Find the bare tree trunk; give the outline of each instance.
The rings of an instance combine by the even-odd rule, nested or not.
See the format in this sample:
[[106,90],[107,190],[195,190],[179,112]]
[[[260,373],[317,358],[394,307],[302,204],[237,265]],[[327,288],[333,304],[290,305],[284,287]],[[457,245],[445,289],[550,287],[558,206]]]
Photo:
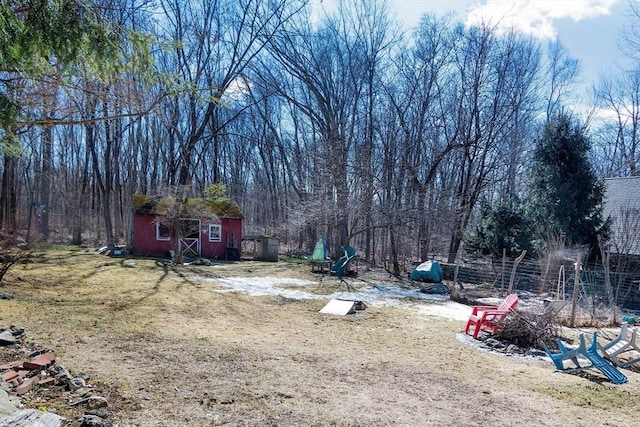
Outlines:
[[513,291],[517,269],[517,268],[519,264],[525,256],[527,251],[523,250],[521,254],[516,259],[512,268],[512,270],[510,278],[509,285],[507,293],[511,294]]
[[[337,222],[336,224],[338,233],[337,238],[338,243],[342,245],[349,245],[348,236],[349,236],[348,221],[348,199],[349,201],[347,183],[340,178],[337,178],[335,184],[337,195],[336,214]],[[341,176],[345,176],[342,173]]]
[[[420,215],[418,222],[418,240],[420,247],[419,257],[421,262],[423,262],[429,259],[430,243],[431,237],[429,228],[427,224],[427,215]],[[426,191],[421,188],[419,193],[418,202],[418,208],[423,212],[426,208]]]
[[16,231],[17,197],[16,191],[17,187],[17,158],[5,152],[4,157],[2,180],[2,185],[0,189],[0,225],[3,230],[10,231]]
[[84,161],[82,167],[82,174],[81,183],[73,207],[72,234],[72,244],[78,245],[82,244],[82,236],[84,212],[86,206],[85,203],[85,198],[89,184],[89,174],[90,154],[90,150],[84,150]]
[[393,266],[393,272],[396,276],[400,276],[400,268],[398,260],[398,255],[397,251],[395,233],[392,226],[389,229],[390,246]]
[[460,249],[463,236],[463,230],[464,226],[462,218],[460,218],[462,214],[458,212],[454,220],[452,233],[449,248],[447,260],[448,263],[454,263],[456,259],[459,249]]
[[109,143],[111,143],[111,134],[108,123],[105,123],[105,139],[107,143],[102,158],[104,165],[104,173],[101,173],[100,162],[95,139],[95,127],[93,123],[86,126],[87,134],[86,140],[92,156],[94,169],[94,175],[101,199],[102,217],[104,221],[104,228],[106,235],[107,245],[110,249],[115,247],[115,239],[113,231],[113,226],[111,216],[111,181],[113,178],[111,175],[112,171],[110,166],[111,160]]
[[616,324],[617,310],[615,310],[616,305],[615,302],[615,296],[611,282],[610,269],[610,252],[606,249],[602,240],[602,236],[598,234],[598,242],[601,255],[604,273],[605,287],[606,293],[607,295],[608,305],[612,312],[611,324]]
[[41,209],[40,214],[39,224],[42,235],[42,238],[45,242],[49,237],[50,232],[49,225],[49,213],[51,209],[50,197],[51,179],[52,145],[53,144],[52,140],[53,134],[51,126],[48,126],[43,129],[42,140],[42,161],[40,181],[40,193],[39,202],[43,209]]

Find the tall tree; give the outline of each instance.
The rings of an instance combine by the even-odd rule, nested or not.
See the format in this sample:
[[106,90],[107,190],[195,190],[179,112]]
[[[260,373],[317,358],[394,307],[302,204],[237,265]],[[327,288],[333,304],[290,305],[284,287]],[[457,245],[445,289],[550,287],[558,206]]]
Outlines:
[[568,245],[587,245],[591,248],[596,248],[598,243],[598,234],[607,234],[607,227],[602,215],[604,194],[604,182],[598,179],[589,160],[590,142],[583,127],[574,122],[568,114],[561,114],[545,125],[541,136],[537,143],[531,174],[531,201],[532,217],[535,218],[543,237],[562,236]]
[[262,83],[292,104],[307,118],[314,130],[320,164],[318,170],[323,171],[325,182],[316,197],[326,201],[332,220],[327,233],[336,235],[328,240],[330,245],[348,244],[352,234],[354,221],[353,180],[352,168],[355,150],[360,134],[358,115],[364,103],[367,84],[372,72],[367,66],[367,61],[378,62],[379,49],[385,42],[384,34],[364,34],[362,29],[376,21],[384,25],[381,13],[378,9],[379,3],[375,2],[369,6],[370,10],[355,7],[347,2],[342,2],[336,13],[317,23],[310,22],[310,16],[302,16],[274,37],[267,47],[271,54],[287,74],[261,66],[260,77]]
[[640,63],[636,69],[622,70],[616,75],[602,77],[599,83],[595,88],[595,94],[602,108],[609,112],[599,129],[597,150],[602,163],[601,170],[604,175],[613,176],[635,176],[640,175]]
[[542,76],[542,83],[541,87],[545,103],[545,121],[549,121],[562,111],[566,103],[570,100],[573,86],[578,76],[579,68],[579,64],[577,59],[571,57],[564,46],[558,39],[547,44],[545,67],[545,72]]
[[[258,0],[204,0],[193,2],[187,8],[181,0],[162,0],[161,5],[165,14],[165,20],[158,24],[160,37],[173,43],[174,51],[160,59],[166,71],[176,76],[179,83],[179,90],[166,107],[170,111],[166,125],[169,129],[175,145],[169,179],[171,184],[189,185],[194,174],[198,153],[209,145],[215,145],[219,140],[219,132],[230,122],[221,120],[217,110],[224,105],[223,97],[231,91],[240,89],[243,73],[273,35],[307,0],[292,1],[282,0],[266,2]],[[213,172],[215,181],[220,180],[216,154],[209,165]]]
[[374,184],[376,180],[374,154],[376,139],[376,120],[380,118],[381,112],[378,107],[380,95],[378,88],[386,77],[385,72],[389,67],[389,56],[390,48],[398,42],[395,28],[388,15],[386,2],[373,3],[367,0],[361,0],[355,3],[354,13],[342,15],[345,27],[352,26],[358,29],[355,35],[354,48],[359,54],[359,67],[364,78],[363,101],[358,114],[360,118],[360,139],[356,141],[354,165],[355,173],[354,186],[359,189],[356,200],[359,205],[353,223],[351,235],[360,234],[364,231],[364,259],[372,261],[372,245],[374,225],[372,218],[374,199]]
[[431,195],[436,194],[433,187],[440,166],[452,150],[460,147],[459,141],[446,139],[443,125],[452,111],[452,104],[445,94],[453,76],[449,71],[453,60],[452,48],[454,47],[453,32],[450,18],[440,18],[425,14],[414,34],[415,44],[400,54],[396,60],[397,73],[383,86],[389,108],[380,108],[387,113],[378,118],[386,135],[381,136],[380,150],[376,155],[382,162],[378,179],[382,185],[382,200],[385,222],[390,234],[389,242],[394,272],[399,275],[399,248],[407,246],[406,242],[398,242],[393,236],[401,234],[399,230],[408,226],[417,226],[417,240],[421,258],[426,260],[431,249],[431,236],[434,219]]
[[453,207],[454,214],[449,251],[449,263],[454,261],[477,202],[484,191],[492,184],[504,179],[506,171],[504,158],[509,158],[510,151],[522,149],[514,144],[514,125],[523,126],[527,123],[519,120],[525,116],[522,112],[530,109],[532,85],[538,69],[538,50],[533,42],[512,32],[500,37],[492,27],[484,26],[467,29],[460,26],[457,33],[459,42],[456,50],[455,70],[459,84],[451,90],[450,96],[458,103],[452,120],[446,122],[447,136],[451,141],[459,141],[463,146],[456,154],[456,185]]

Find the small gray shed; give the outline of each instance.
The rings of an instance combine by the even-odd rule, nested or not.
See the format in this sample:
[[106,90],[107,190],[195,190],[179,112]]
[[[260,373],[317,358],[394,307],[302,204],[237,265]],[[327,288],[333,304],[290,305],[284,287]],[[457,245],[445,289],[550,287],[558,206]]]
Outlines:
[[277,262],[279,258],[279,240],[277,237],[261,235],[263,236],[243,236],[242,241],[242,258],[251,259],[258,261],[268,261]]

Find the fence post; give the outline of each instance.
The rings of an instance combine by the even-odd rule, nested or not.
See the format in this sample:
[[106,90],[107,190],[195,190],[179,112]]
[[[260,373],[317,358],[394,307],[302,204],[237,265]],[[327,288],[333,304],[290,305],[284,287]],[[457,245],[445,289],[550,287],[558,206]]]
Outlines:
[[604,274],[605,284],[605,289],[608,301],[608,304],[612,314],[610,320],[610,324],[615,325],[617,322],[617,311],[615,308],[615,296],[614,294],[610,276],[610,254],[609,250],[605,247],[600,234],[597,235],[599,247],[601,254]]
[[572,303],[570,323],[570,327],[573,328],[575,324],[575,316],[576,308],[578,297],[580,290],[579,283],[580,285],[580,273],[581,269],[582,253],[578,252],[575,265],[574,284],[573,288]]
[[502,266],[501,273],[501,292],[505,291],[504,290],[504,279],[505,275],[506,255],[506,248],[503,248]]
[[513,266],[510,278],[509,287],[507,294],[511,294],[513,291],[513,287],[514,285],[516,272],[518,264],[520,263],[526,254],[527,250],[523,250],[521,254],[516,259]]

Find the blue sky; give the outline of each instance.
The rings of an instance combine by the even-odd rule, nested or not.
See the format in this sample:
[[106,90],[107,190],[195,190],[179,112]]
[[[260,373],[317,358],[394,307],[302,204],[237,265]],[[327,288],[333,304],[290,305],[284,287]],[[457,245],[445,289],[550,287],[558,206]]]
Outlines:
[[[389,0],[391,7],[405,26],[410,27],[417,25],[421,16],[428,11],[443,14],[449,11],[455,12],[459,19],[469,24],[481,22],[498,22],[505,27],[513,27],[542,41],[559,39],[574,58],[580,60],[581,68],[581,75],[587,87],[596,82],[600,74],[612,69],[615,63],[622,60],[618,43],[623,25],[627,17],[629,0]],[[636,3],[640,0],[630,0]]]

